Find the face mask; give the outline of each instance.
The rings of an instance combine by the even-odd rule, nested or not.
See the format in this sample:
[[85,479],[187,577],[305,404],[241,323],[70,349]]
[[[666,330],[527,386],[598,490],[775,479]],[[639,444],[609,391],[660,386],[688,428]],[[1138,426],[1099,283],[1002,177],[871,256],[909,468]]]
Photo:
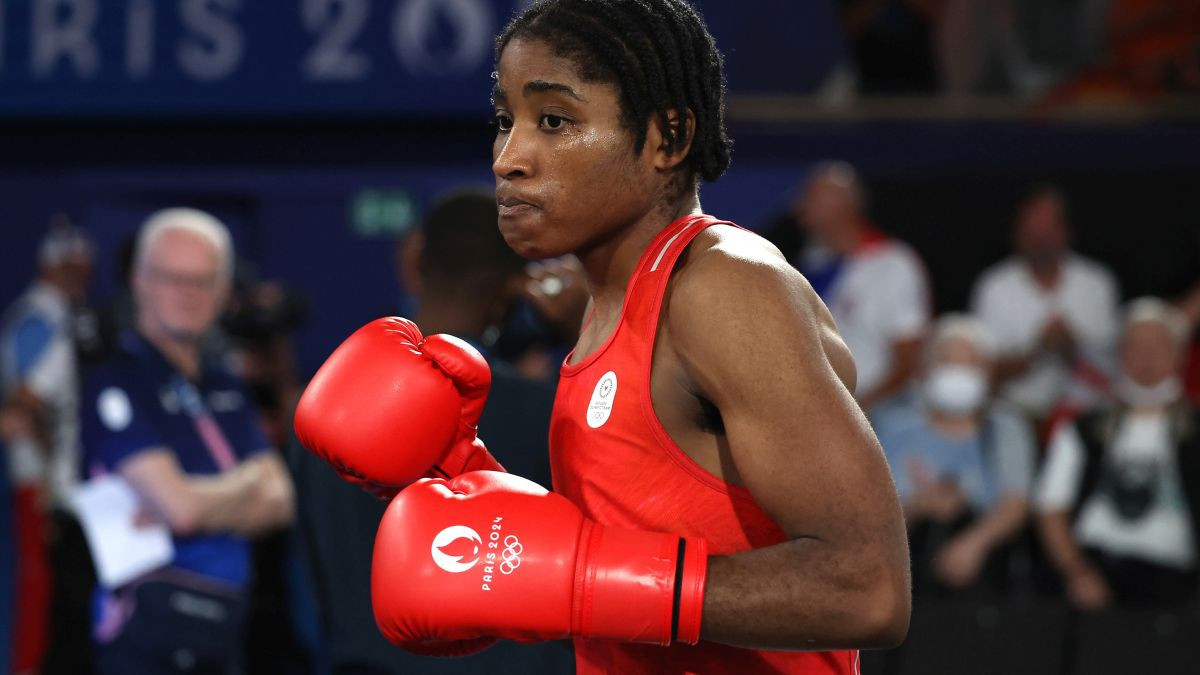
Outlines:
[[1178,376],[1170,376],[1151,386],[1142,385],[1134,381],[1125,374],[1121,374],[1115,381],[1113,389],[1116,396],[1127,405],[1140,408],[1153,408],[1165,406],[1177,400],[1182,395],[1182,385]]
[[987,379],[983,370],[975,367],[954,365],[940,365],[933,368],[926,378],[924,386],[925,399],[930,406],[942,413],[955,416],[963,416],[971,414],[980,408],[984,402],[987,392]]

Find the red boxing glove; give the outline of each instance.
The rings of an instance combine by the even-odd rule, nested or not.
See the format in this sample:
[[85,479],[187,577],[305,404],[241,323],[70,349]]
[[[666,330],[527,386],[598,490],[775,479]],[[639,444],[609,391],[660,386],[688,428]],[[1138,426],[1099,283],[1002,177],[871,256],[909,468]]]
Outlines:
[[665,645],[676,641],[692,644],[698,642],[707,568],[707,546],[703,540],[605,526],[587,520],[572,502],[518,476],[486,471],[463,474],[451,480],[428,479],[408,487],[393,500],[378,528],[372,567],[372,594],[375,619],[386,639],[420,654],[452,644],[475,645],[480,638],[496,637],[532,642],[574,636]]
[[462,403],[458,432],[450,450],[441,457],[425,476],[450,478],[470,471],[483,470],[506,471],[490,454],[477,435],[478,423],[483,411],[491,384],[491,373],[487,363],[479,352],[463,340],[450,335],[438,334],[426,338],[423,347],[425,352],[453,382],[460,395]]
[[403,318],[391,317],[373,321],[352,334],[331,354],[307,386],[297,405],[294,424],[300,443],[332,465],[347,480],[357,483],[380,497],[389,498],[405,486],[425,475],[450,476],[475,468],[504,470],[476,437],[476,426],[490,386],[490,371],[484,358],[465,342],[449,336],[423,337],[415,324]]

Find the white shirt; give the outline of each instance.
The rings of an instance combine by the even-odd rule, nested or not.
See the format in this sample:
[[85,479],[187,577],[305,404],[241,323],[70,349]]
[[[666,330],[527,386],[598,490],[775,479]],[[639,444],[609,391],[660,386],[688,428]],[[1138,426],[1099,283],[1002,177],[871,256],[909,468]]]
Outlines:
[[893,342],[920,337],[926,328],[930,311],[928,284],[923,266],[916,254],[906,245],[893,239],[880,239],[866,244],[847,258],[839,275],[830,288],[828,305],[841,336],[853,356],[857,370],[857,394],[867,393],[879,386],[892,368]]
[[32,439],[14,439],[9,450],[10,476],[18,484],[44,483],[56,501],[63,504],[79,480],[79,432],[78,405],[79,387],[75,348],[71,326],[72,317],[69,301],[63,293],[48,283],[36,282],[5,312],[0,333],[0,382],[5,398],[24,385],[45,404],[51,432],[51,445],[48,463]]
[[[1022,357],[1036,353],[1044,326],[1056,316],[1063,317],[1080,348],[1082,357],[1103,372],[1111,371],[1115,343],[1119,327],[1118,312],[1118,285],[1112,273],[1100,264],[1077,255],[1072,255],[1064,262],[1060,281],[1054,289],[1046,289],[1038,284],[1024,261],[1015,257],[1003,261],[985,271],[975,285],[972,300],[972,311],[988,328],[1002,357]],[[1046,415],[1066,395],[1075,381],[1069,364],[1056,354],[1040,354],[1025,374],[1008,382],[999,393],[1001,397],[1035,415]],[[1081,402],[1087,402],[1087,393],[1080,389]]]
[[[1104,455],[1105,471],[1111,471],[1149,489],[1152,495],[1149,506],[1133,517],[1120,513],[1112,490],[1104,486],[1104,478],[1083,504],[1074,527],[1075,536],[1082,544],[1104,550],[1116,555],[1130,556],[1181,569],[1190,569],[1196,562],[1196,553],[1188,506],[1182,488],[1167,416],[1161,415],[1126,415],[1119,425],[1112,442]],[[1038,512],[1069,511],[1077,500],[1086,458],[1082,441],[1074,424],[1063,424],[1054,434],[1034,498]]]

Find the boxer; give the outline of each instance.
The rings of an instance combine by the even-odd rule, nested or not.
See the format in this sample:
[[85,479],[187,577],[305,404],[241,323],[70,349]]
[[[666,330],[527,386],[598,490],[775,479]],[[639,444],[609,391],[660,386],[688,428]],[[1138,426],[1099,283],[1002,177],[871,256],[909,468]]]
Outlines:
[[698,13],[683,0],[550,0],[536,3],[513,20],[497,39],[494,164],[500,230],[513,250],[531,259],[576,254],[585,271],[592,301],[579,341],[563,365],[549,434],[554,493],[499,470],[474,429],[486,392],[486,364],[468,347],[391,318],[368,325],[330,356],[299,405],[296,424],[302,440],[353,479],[394,498],[378,530],[372,576],[376,621],[389,640],[415,651],[450,655],[474,652],[498,638],[537,640],[574,636],[579,673],[854,673],[859,648],[894,647],[907,632],[910,598],[907,545],[900,504],[877,440],[853,397],[855,365],[823,303],[776,249],[755,235],[702,213],[698,182],[716,180],[730,164],[730,142],[724,131],[722,58]]

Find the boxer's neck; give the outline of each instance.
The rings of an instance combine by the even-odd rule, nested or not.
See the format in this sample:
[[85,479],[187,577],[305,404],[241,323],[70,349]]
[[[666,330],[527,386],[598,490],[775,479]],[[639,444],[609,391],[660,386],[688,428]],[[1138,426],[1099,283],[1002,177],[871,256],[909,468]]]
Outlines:
[[615,316],[620,311],[626,289],[636,267],[647,247],[662,230],[685,215],[702,213],[698,192],[693,191],[671,204],[663,204],[599,244],[575,253],[583,266],[594,308],[594,316],[601,319]]

